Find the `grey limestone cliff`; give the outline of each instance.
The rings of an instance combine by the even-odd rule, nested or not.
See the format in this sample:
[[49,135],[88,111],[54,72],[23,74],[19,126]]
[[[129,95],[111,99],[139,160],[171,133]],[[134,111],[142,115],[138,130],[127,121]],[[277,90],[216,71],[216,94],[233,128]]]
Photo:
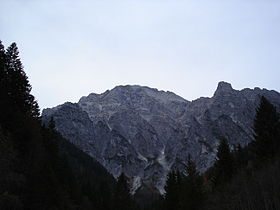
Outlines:
[[253,139],[253,133],[252,126],[256,108],[262,95],[268,98],[276,107],[280,109],[280,93],[258,88],[252,89],[234,90],[229,83],[220,82],[212,98],[200,98],[191,102],[170,92],[159,91],[148,87],[138,86],[118,86],[101,94],[91,94],[86,97],[82,97],[78,103],[66,103],[51,109],[44,109],[42,115],[43,121],[48,122],[52,116],[56,123],[56,128],[62,135],[101,163],[110,172],[116,177],[123,171],[131,179],[132,191],[136,190],[142,183],[155,186],[163,193],[166,173],[171,169],[182,169],[189,153],[197,163],[199,170],[203,171],[213,164],[220,136],[226,137],[232,146],[237,144],[246,145]]

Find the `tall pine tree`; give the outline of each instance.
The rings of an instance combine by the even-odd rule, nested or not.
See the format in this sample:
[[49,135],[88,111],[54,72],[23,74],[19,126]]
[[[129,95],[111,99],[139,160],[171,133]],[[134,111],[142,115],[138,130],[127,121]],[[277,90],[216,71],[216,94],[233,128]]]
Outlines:
[[214,166],[215,168],[214,186],[215,184],[216,186],[226,182],[230,180],[233,174],[234,170],[234,162],[233,157],[230,150],[228,142],[224,137],[221,137],[220,142],[217,153],[217,159]]
[[203,199],[203,182],[202,178],[196,168],[196,163],[192,160],[190,155],[189,154],[186,166],[186,171],[187,175],[183,180],[183,185],[180,194],[180,210],[197,210],[201,209],[204,200]]
[[255,140],[252,145],[253,145],[253,151],[256,156],[258,160],[266,160],[271,158],[275,156],[275,154],[279,151],[280,139],[280,128],[279,115],[277,112],[275,107],[263,96],[261,98],[259,107],[257,109],[255,118],[254,123]]
[[7,75],[6,60],[6,56],[4,46],[0,39],[0,100],[0,108],[1,112],[0,117],[0,124],[2,124],[7,121],[7,119],[9,116],[9,110],[7,110],[7,108],[9,109],[8,91],[7,86],[8,86],[7,79]]
[[33,95],[31,95],[31,86],[26,75],[24,71],[23,66],[19,57],[19,52],[16,43],[12,43],[7,49],[5,55],[5,66],[7,70],[6,80],[7,82],[6,86],[8,95],[10,101],[12,106],[18,108],[22,112],[30,116],[37,118],[39,117],[39,107]]

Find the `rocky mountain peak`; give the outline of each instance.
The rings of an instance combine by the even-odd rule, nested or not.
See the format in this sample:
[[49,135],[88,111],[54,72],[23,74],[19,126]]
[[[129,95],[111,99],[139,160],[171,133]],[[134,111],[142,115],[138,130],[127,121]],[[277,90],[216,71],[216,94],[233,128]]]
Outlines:
[[218,83],[218,86],[214,94],[215,95],[223,94],[228,93],[230,93],[234,91],[234,89],[233,89],[231,84],[227,82],[223,81],[222,81]]
[[227,82],[223,81],[219,82],[218,85],[217,90],[222,91],[232,91],[233,89],[231,84]]
[[98,94],[92,93],[87,96],[82,97],[79,102],[80,103],[87,102],[107,101],[114,102],[112,101],[117,102],[121,104],[125,104],[127,102],[138,103],[144,100],[151,100],[159,102],[163,104],[166,104],[176,102],[180,102],[184,103],[188,102],[188,101],[181,97],[171,92],[159,90],[155,88],[151,88],[146,86],[134,85],[119,85],[121,86],[117,86],[111,90],[107,90],[107,91],[101,94]]
[[213,98],[202,98],[190,102],[171,92],[162,91],[144,86],[132,85],[118,86],[101,94],[92,94],[81,98],[79,102],[75,104],[66,103],[51,109],[43,110],[42,117],[44,122],[48,122],[52,116],[56,123],[56,128],[62,135],[102,164],[106,169],[116,177],[123,171],[131,180],[132,189],[138,189],[142,184],[156,187],[163,194],[166,175],[169,170],[174,169],[184,170],[184,164],[190,154],[196,163],[199,170],[204,171],[215,162],[217,148],[220,136],[226,137],[231,145],[247,145],[253,138],[252,127],[256,108],[259,102],[260,95],[264,96],[280,109],[280,94],[276,92],[262,89],[254,89],[234,90],[228,82],[220,82]]

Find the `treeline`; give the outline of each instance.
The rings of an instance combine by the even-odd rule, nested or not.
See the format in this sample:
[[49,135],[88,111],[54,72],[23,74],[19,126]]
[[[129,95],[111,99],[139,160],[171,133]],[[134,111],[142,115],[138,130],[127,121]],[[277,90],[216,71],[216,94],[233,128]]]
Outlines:
[[274,107],[265,97],[261,97],[260,104],[257,110],[253,126],[254,132],[254,141],[244,148],[238,144],[232,151],[226,139],[222,137],[221,138],[217,153],[217,158],[215,164],[204,173],[199,174],[194,163],[190,156],[185,166],[185,172],[176,172],[172,171],[169,173],[166,185],[166,193],[164,197],[165,210],[280,210],[280,204],[280,126],[279,115]]
[[51,120],[48,126],[42,126],[40,118],[39,107],[34,97],[31,93],[31,86],[25,73],[19,56],[19,52],[16,43],[11,44],[6,50],[0,40],[0,210],[58,210],[62,209],[69,210],[93,210],[134,209],[132,199],[130,196],[126,178],[122,175],[117,181],[97,162],[63,138],[60,134],[55,131],[55,123]]

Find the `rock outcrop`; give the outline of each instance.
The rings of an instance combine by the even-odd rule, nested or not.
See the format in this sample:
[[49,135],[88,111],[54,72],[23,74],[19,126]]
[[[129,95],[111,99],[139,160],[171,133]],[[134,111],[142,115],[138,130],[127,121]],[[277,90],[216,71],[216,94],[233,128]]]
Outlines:
[[168,171],[173,168],[182,169],[189,153],[196,162],[199,170],[203,171],[213,164],[220,137],[226,137],[232,146],[239,144],[246,145],[253,139],[253,132],[252,127],[256,108],[262,95],[268,98],[276,107],[280,109],[280,96],[278,92],[258,88],[252,89],[234,90],[229,83],[220,82],[212,98],[200,98],[191,102],[171,92],[160,91],[148,87],[136,86],[118,86],[101,94],[91,94],[86,97],[82,97],[78,103],[66,103],[51,109],[44,109],[42,115],[43,120],[46,124],[52,117],[55,121],[57,130],[70,141],[97,160],[110,172],[116,177],[122,172],[131,178],[132,192],[143,184],[155,186],[164,193],[165,178]]

